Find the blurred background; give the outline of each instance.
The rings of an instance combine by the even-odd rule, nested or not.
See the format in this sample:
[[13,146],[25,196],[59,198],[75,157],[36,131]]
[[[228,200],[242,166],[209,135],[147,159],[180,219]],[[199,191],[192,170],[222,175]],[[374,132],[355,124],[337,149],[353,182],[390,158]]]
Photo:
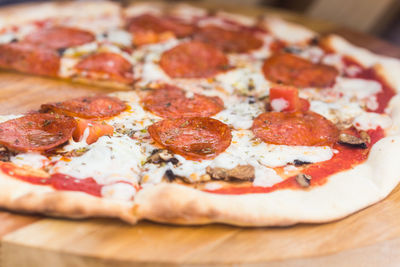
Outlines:
[[[385,40],[394,44],[400,45],[400,0],[195,0],[191,3],[211,4],[214,6],[243,6],[254,7],[261,6],[286,13],[297,13],[318,21],[330,23],[337,26],[342,26],[348,29],[377,36]],[[0,5],[5,5],[24,2],[41,2],[32,0],[0,0]],[[131,0],[117,0],[115,1],[126,3]],[[168,0],[175,2],[186,2],[178,0]]]

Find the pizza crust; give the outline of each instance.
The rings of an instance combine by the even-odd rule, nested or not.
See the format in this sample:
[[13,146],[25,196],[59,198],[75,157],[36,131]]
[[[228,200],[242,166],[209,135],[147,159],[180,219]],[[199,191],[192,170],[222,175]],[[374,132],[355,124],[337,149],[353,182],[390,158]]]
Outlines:
[[151,188],[145,188],[136,195],[134,211],[138,219],[148,219],[160,222],[182,224],[204,224],[214,222],[232,224],[242,226],[284,226],[299,223],[322,223],[342,218],[381,200],[387,196],[399,182],[400,167],[396,156],[400,148],[400,136],[383,138],[372,148],[370,156],[366,163],[359,165],[351,170],[336,174],[330,177],[325,185],[314,187],[308,190],[281,190],[266,194],[223,195],[208,193],[175,184],[158,184]]
[[131,223],[136,223],[137,219],[131,211],[132,203],[112,200],[97,197],[84,193],[72,191],[58,191],[49,186],[44,186],[36,185],[21,181],[0,171],[0,208],[3,208],[15,211],[30,213],[37,213],[60,217],[75,218],[100,217],[109,217],[120,218],[125,221]]
[[74,19],[83,19],[105,15],[110,16],[120,16],[121,11],[121,7],[116,3],[108,1],[93,1],[71,2],[57,2],[35,3],[31,3],[14,5],[0,9],[0,28],[2,28],[13,25],[19,25],[37,20],[43,20],[49,18],[55,18],[74,17]]
[[[395,129],[389,129],[390,136],[383,139],[374,145],[366,162],[352,169],[331,176],[325,185],[313,187],[306,190],[281,190],[266,194],[253,194],[231,195],[213,194],[176,184],[163,183],[146,187],[138,192],[133,203],[118,201],[95,197],[81,192],[57,191],[48,186],[39,186],[21,181],[0,172],[0,207],[23,212],[34,212],[71,218],[100,217],[117,217],[130,223],[135,223],[140,219],[148,219],[160,222],[182,224],[203,224],[215,222],[246,226],[255,226],[290,225],[298,223],[319,223],[339,219],[366,207],[383,199],[393,190],[400,180],[400,165],[397,161],[397,155],[400,150],[400,137]],[[367,67],[373,67],[383,75],[396,90],[400,91],[400,78],[397,74],[400,70],[400,61],[376,55],[364,49],[352,45],[340,37],[332,35],[327,38],[327,43],[338,53],[351,56]],[[94,2],[27,4],[0,10],[0,27],[13,23],[23,23],[40,14],[40,18],[54,13],[56,6],[65,5],[57,15],[75,14],[78,5],[92,5],[91,10],[101,9],[105,7],[115,10],[113,2]],[[289,36],[291,42],[306,42],[315,37],[315,33],[303,27],[275,18],[266,18],[264,22],[274,35],[283,40]],[[395,96],[390,103],[391,115],[395,125],[400,123],[400,96]],[[132,15],[134,5],[125,10],[125,15]],[[152,4],[146,5],[156,10],[162,9]],[[26,14],[15,16],[16,10],[21,14]]]
[[303,26],[293,23],[284,20],[278,17],[274,16],[267,16],[261,21],[261,25],[267,29],[274,36],[282,41],[286,41],[290,43],[294,43],[301,44],[306,43],[319,35],[317,33]]

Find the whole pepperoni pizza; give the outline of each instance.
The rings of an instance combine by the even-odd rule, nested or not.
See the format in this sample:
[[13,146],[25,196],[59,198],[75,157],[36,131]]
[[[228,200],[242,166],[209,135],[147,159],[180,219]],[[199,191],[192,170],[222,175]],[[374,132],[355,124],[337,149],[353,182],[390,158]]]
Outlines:
[[44,102],[39,109],[22,114],[0,116],[0,208],[72,218],[93,217],[116,217],[131,223],[144,219],[175,224],[202,224],[216,222],[245,226],[267,226],[325,222],[344,217],[385,198],[400,181],[400,165],[397,160],[400,149],[400,60],[377,55],[351,44],[337,35],[321,36],[300,26],[272,17],[255,18],[223,12],[210,12],[204,9],[180,4],[138,3],[123,8],[114,2],[81,1],[17,6],[0,10],[0,68],[24,73],[93,84],[121,90],[105,95],[93,95],[51,103]]

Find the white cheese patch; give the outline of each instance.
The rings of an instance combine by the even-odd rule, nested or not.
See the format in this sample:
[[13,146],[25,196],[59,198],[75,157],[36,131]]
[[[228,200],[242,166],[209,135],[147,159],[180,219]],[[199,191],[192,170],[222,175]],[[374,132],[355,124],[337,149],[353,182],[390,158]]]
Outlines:
[[94,143],[86,147],[90,150],[80,156],[71,158],[71,161],[58,161],[50,172],[54,173],[58,172],[68,174],[77,178],[85,178],[92,177],[100,184],[108,184],[111,182],[125,180],[133,183],[137,183],[139,179],[140,165],[145,160],[145,156],[141,153],[140,146],[135,143],[132,139],[126,136],[118,137],[113,137],[103,136]]
[[248,130],[242,130],[238,131],[234,130],[232,133],[233,137],[231,145],[222,153],[212,160],[204,160],[200,162],[188,160],[178,155],[174,155],[179,161],[179,165],[175,166],[170,163],[167,164],[167,167],[172,170],[174,174],[188,178],[189,180],[196,181],[204,174],[207,166],[231,169],[239,165],[252,165],[255,169],[255,179],[257,186],[270,186],[283,180],[280,176],[276,174],[272,167],[277,167],[286,165],[288,163],[292,163],[295,159],[312,163],[329,160],[333,156],[333,152],[331,148],[326,146],[320,147],[274,145],[256,141],[252,132]]
[[260,166],[261,167],[257,168],[256,167],[255,178],[253,182],[253,186],[268,187],[272,186],[277,183],[278,183],[284,180],[272,169],[260,165]]
[[39,153],[29,152],[31,153],[21,153],[15,156],[11,157],[11,162],[17,165],[22,167],[24,166],[28,166],[35,169],[40,169],[47,165],[50,162],[48,158],[44,156]]
[[10,32],[6,33],[0,34],[0,44],[10,43],[16,36],[13,33]]
[[161,118],[149,112],[146,112],[142,107],[139,96],[132,92],[127,93],[118,93],[114,95],[124,101],[126,101],[130,108],[128,111],[123,112],[117,116],[114,117],[107,121],[107,123],[113,126],[115,131],[117,129],[126,130],[130,130],[139,131],[144,129],[160,119],[161,121]]
[[101,191],[101,195],[106,198],[111,199],[123,201],[132,201],[134,196],[136,193],[136,189],[131,185],[127,183],[115,183],[107,185],[106,185],[102,187]]
[[240,68],[235,69],[218,75],[215,78],[222,88],[231,94],[238,93],[244,95],[251,95],[261,97],[269,94],[269,82],[265,79],[260,67],[256,69]]
[[258,35],[259,38],[262,39],[263,43],[262,47],[261,47],[258,49],[251,51],[250,50],[250,55],[256,59],[263,59],[267,58],[271,55],[271,51],[270,47],[274,40],[273,36],[269,34],[265,34],[261,35]]
[[280,112],[284,110],[289,107],[289,102],[283,98],[277,98],[270,101],[271,106],[274,111]]
[[108,31],[105,37],[104,34],[102,34],[98,35],[97,38],[98,41],[106,41],[110,42],[114,44],[125,46],[129,47],[132,43],[132,34],[126,31],[119,29],[115,29]]
[[160,66],[156,63],[150,61],[145,63],[144,63],[141,70],[141,80],[140,85],[144,85],[148,83],[153,82],[161,81],[166,82],[170,81],[170,79],[168,75],[164,72]]
[[351,123],[355,117],[360,115],[365,112],[359,105],[358,103],[351,103],[346,101],[340,100],[335,102],[329,103],[317,100],[315,101],[310,101],[310,110],[315,112],[323,116],[329,120],[336,124],[337,123],[342,122]]
[[327,146],[292,146],[268,144],[258,141],[250,130],[232,131],[233,138],[231,146],[225,151],[229,154],[242,157],[242,160],[249,159],[256,159],[259,163],[268,167],[277,167],[286,165],[288,163],[292,163],[295,159],[312,163],[329,160],[333,156],[333,152],[331,148]]
[[388,116],[389,115],[370,112],[365,112],[358,116],[354,119],[353,124],[358,130],[363,130],[376,129],[377,127],[381,127],[382,129],[386,129],[392,125],[392,119]]
[[377,81],[363,79],[338,77],[336,80],[336,83],[333,89],[339,92],[344,96],[350,98],[354,97],[360,100],[362,100],[372,96],[382,91],[382,87],[380,83],[376,82]]
[[72,76],[76,74],[76,72],[77,72],[75,68],[76,64],[78,64],[79,60],[79,58],[66,57],[62,57],[60,63],[59,75],[64,78],[72,77]]
[[63,54],[65,56],[74,56],[83,54],[87,54],[95,52],[98,50],[98,46],[97,42],[91,42],[79,46],[71,47],[65,50]]
[[217,119],[227,124],[232,126],[236,129],[248,129],[252,126],[254,118],[255,118],[262,113],[264,108],[262,103],[258,102],[251,105],[248,100],[240,100],[235,98],[236,101],[228,101],[230,100],[225,101],[225,109],[212,117]]
[[161,182],[164,175],[167,169],[172,165],[168,164],[164,166],[160,166],[155,164],[147,164],[145,168],[147,169],[142,173],[142,177],[141,182],[143,184],[157,184]]
[[0,115],[0,123],[13,119],[14,119],[24,116],[22,115],[16,115],[10,114],[12,115]]
[[304,58],[314,63],[317,63],[321,61],[321,59],[324,55],[324,51],[320,48],[316,46],[312,46],[302,50],[299,56]]

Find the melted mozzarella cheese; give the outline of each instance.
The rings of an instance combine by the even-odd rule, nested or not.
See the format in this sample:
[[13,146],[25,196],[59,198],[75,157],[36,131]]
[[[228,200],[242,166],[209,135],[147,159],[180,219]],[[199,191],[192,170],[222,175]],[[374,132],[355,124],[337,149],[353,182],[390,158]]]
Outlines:
[[217,75],[215,78],[222,88],[231,94],[238,93],[244,95],[251,95],[261,97],[269,94],[269,83],[264,77],[261,71],[261,68],[252,69],[246,68],[239,68]]
[[92,177],[100,184],[108,184],[111,182],[124,180],[137,183],[139,179],[140,165],[145,159],[144,155],[141,152],[140,146],[130,138],[126,136],[114,137],[103,136],[94,143],[88,146],[87,145],[88,151],[82,155],[77,157],[73,157],[70,161],[58,161],[52,169],[51,172],[65,173],[77,178],[83,178]]
[[289,102],[287,101],[283,98],[278,98],[276,99],[272,99],[274,100],[270,101],[271,106],[274,111],[280,112],[284,110],[288,107],[289,107]]
[[15,37],[16,36],[12,33],[10,32],[8,33],[0,34],[0,44],[10,43]]
[[322,101],[316,100],[318,101],[310,101],[310,110],[319,114],[336,124],[340,122],[351,123],[354,118],[365,112],[357,103],[351,103],[344,101],[338,101],[330,103],[326,103]]
[[377,127],[381,127],[382,129],[386,129],[392,125],[392,119],[388,116],[389,115],[370,112],[366,112],[361,114],[354,119],[353,124],[357,129],[362,130],[376,129]]
[[225,101],[225,109],[212,117],[217,119],[227,124],[232,125],[236,129],[248,129],[252,126],[254,118],[261,114],[263,111],[263,104],[259,102],[258,103],[250,104],[247,100],[241,101],[239,99],[235,98],[236,101]]
[[13,119],[14,119],[24,116],[22,115],[0,115],[0,123]]
[[333,150],[329,147],[288,146],[282,145],[275,145],[267,144],[262,142],[256,141],[251,131],[247,130],[241,130],[239,131],[232,131],[233,136],[231,145],[222,153],[212,160],[204,160],[200,162],[188,160],[179,155],[174,156],[180,161],[177,167],[168,162],[167,168],[171,169],[175,175],[186,177],[193,182],[199,181],[201,175],[205,175],[206,166],[232,169],[239,165],[252,165],[255,169],[255,183],[259,186],[270,186],[283,180],[272,168],[286,165],[288,163],[292,163],[295,159],[312,163],[329,160],[333,155]]
[[239,156],[244,160],[246,159],[255,159],[263,165],[270,167],[274,167],[283,166],[296,160],[299,160],[312,163],[329,160],[333,156],[333,152],[331,148],[327,146],[291,146],[267,144],[257,140],[252,132],[248,130],[232,131],[233,136],[231,145],[226,152],[232,155]]
[[261,165],[259,167],[255,169],[255,178],[253,182],[253,186],[268,187],[272,186],[277,183],[278,183],[284,180],[273,170],[273,169],[265,167]]
[[359,101],[367,98],[373,96],[382,91],[382,87],[381,84],[375,81],[363,79],[338,77],[335,85],[333,89],[339,92],[344,96],[350,98],[356,97]]
[[44,167],[50,162],[48,158],[44,156],[39,153],[35,153],[31,152],[32,153],[22,153],[15,156],[11,157],[11,162],[17,165],[22,167],[24,166],[28,166],[35,169],[40,169]]
[[98,50],[98,46],[97,42],[91,42],[79,46],[71,47],[65,50],[64,52],[64,56],[72,56],[84,54],[87,54],[95,52]]
[[97,39],[98,41],[102,41],[106,40],[114,44],[125,46],[130,46],[132,43],[132,34],[126,31],[118,29],[114,29],[116,30],[111,30],[107,32],[106,36],[103,34],[98,35]]
[[140,103],[140,99],[138,95],[131,92],[128,93],[119,93],[115,94],[120,100],[126,101],[130,108],[129,110],[118,115],[114,117],[106,122],[114,127],[114,129],[139,131],[144,129],[152,124],[157,121],[161,119],[161,118],[149,112],[146,112],[142,107]]

